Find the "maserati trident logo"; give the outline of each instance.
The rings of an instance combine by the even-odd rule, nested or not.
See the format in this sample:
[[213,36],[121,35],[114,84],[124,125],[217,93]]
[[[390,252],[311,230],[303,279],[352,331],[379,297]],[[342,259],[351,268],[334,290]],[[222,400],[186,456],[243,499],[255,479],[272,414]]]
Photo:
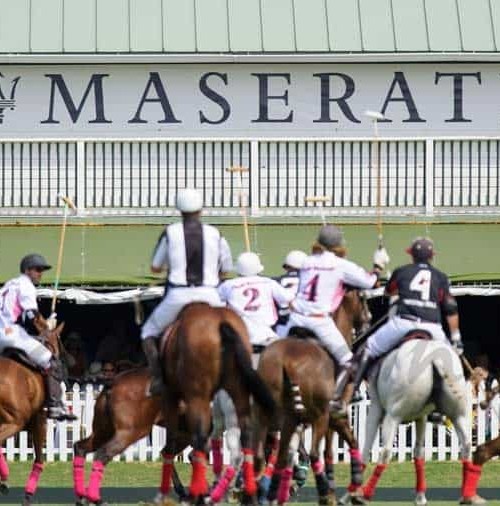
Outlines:
[[6,83],[4,75],[0,71],[0,124],[4,123],[3,122],[5,109],[15,110],[16,101],[15,98],[16,90],[20,77],[17,77],[10,82],[10,92],[5,95],[3,90],[7,87],[2,88],[2,84]]

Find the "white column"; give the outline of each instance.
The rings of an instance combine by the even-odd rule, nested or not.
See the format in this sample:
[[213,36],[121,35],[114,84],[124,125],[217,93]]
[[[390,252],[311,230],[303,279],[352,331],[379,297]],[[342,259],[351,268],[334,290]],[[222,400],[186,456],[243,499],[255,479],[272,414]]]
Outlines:
[[260,215],[259,202],[260,195],[259,180],[259,141],[253,140],[250,144],[250,193],[251,197],[250,206],[250,213],[252,217]]
[[426,142],[425,173],[425,212],[426,216],[434,216],[434,143],[433,139],[427,139]]
[[85,141],[77,141],[76,146],[76,175],[77,179],[76,192],[76,198],[77,214],[79,215],[84,214],[85,208],[85,187],[86,183],[85,178]]

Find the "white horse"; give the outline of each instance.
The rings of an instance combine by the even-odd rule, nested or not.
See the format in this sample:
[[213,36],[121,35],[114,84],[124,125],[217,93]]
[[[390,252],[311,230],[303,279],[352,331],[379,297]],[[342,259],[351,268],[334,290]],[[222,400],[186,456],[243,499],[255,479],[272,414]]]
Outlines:
[[475,482],[474,478],[475,468],[471,461],[471,443],[468,436],[466,414],[466,385],[460,358],[449,344],[441,342],[415,339],[406,342],[383,358],[378,373],[371,378],[369,389],[371,402],[367,422],[366,442],[363,451],[363,460],[367,463],[376,435],[377,429],[381,424],[382,436],[382,448],[377,466],[362,490],[364,500],[370,500],[374,495],[377,483],[392,457],[394,436],[399,424],[415,421],[417,439],[414,451],[414,460],[417,477],[415,503],[420,506],[427,504],[424,462],[424,440],[426,419],[428,414],[435,409],[450,419],[457,433],[463,465],[462,493],[461,504],[483,504],[484,500],[471,491],[471,483]]

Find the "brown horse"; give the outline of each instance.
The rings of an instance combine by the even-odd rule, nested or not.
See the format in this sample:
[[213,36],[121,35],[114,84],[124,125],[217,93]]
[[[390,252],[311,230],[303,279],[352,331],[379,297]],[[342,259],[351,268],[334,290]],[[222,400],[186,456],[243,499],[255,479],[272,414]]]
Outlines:
[[[151,397],[147,395],[151,379],[149,371],[145,368],[126,371],[116,376],[111,385],[107,386],[99,395],[95,405],[91,436],[75,443],[74,448],[73,473],[74,487],[77,505],[84,505],[87,497],[84,470],[86,454],[95,452],[94,460],[106,464],[131,445],[151,433],[154,424],[164,426],[161,413],[162,402],[160,397]],[[186,434],[180,434],[178,440],[180,446],[188,446],[191,438]],[[183,496],[184,489],[174,473],[174,481],[178,495]]]
[[[45,397],[44,383],[41,372],[37,370],[35,366],[31,367],[19,362],[23,360],[19,353],[12,350],[4,350],[4,356],[0,356],[0,369],[2,373],[0,377],[0,492],[7,493],[9,472],[8,466],[2,452],[2,447],[5,440],[23,430],[31,432],[35,454],[35,458],[32,469],[26,484],[23,505],[27,506],[31,504],[38,485],[39,478],[43,470],[43,449],[46,438],[46,414],[44,409]],[[60,324],[55,330],[49,332],[45,320],[40,316],[36,316],[34,323],[44,343],[56,357],[59,356],[59,339],[64,323]],[[19,356],[19,360],[11,357]]]
[[[241,430],[241,442],[245,456],[243,467],[247,494],[254,495],[256,487],[253,471],[253,456],[250,439],[250,393],[266,413],[272,411],[274,403],[267,389],[251,366],[250,347],[245,324],[233,311],[225,308],[214,308],[205,304],[195,303],[187,306],[182,312],[172,330],[162,353],[167,389],[163,398],[149,398],[145,396],[150,377],[145,370],[130,371],[119,376],[111,388],[98,397],[91,436],[75,445],[74,476],[75,492],[80,503],[83,498],[97,504],[101,503],[100,488],[104,467],[112,458],[134,442],[148,434],[155,423],[167,426],[167,444],[163,451],[163,466],[159,502],[169,493],[173,470],[173,458],[189,444],[193,446],[193,474],[189,491],[191,500],[195,501],[209,492],[206,477],[206,446],[211,424],[210,404],[217,389],[223,388],[229,393],[235,405]],[[88,487],[84,490],[84,455],[96,450]],[[110,422],[103,422],[105,416]]]
[[[344,419],[333,420],[330,416],[329,405],[335,391],[335,364],[324,348],[314,340],[290,337],[273,343],[262,353],[258,368],[258,372],[269,388],[278,407],[271,417],[267,415],[259,408],[256,409],[254,447],[256,454],[256,467],[258,471],[263,464],[264,441],[269,430],[281,432],[277,461],[266,468],[264,474],[267,479],[275,465],[268,497],[272,502],[277,498],[280,505],[288,500],[292,471],[291,464],[298,442],[294,434],[306,425],[312,425],[312,441],[310,455],[311,466],[315,475],[317,490],[321,503],[329,504],[334,502],[334,492],[320,460],[319,447],[321,440],[326,436],[325,461],[332,474],[332,441],[334,429],[350,445],[352,480],[350,488],[357,489],[362,483],[362,465],[358,445],[348,421]],[[350,345],[353,329],[361,329],[368,324],[370,316],[366,305],[358,291],[353,290],[348,292],[335,316],[335,322]]]

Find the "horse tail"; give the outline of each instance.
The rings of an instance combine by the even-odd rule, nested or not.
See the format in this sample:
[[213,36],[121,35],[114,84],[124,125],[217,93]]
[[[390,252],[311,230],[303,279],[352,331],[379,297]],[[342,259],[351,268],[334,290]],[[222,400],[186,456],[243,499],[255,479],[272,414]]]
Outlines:
[[236,361],[237,367],[245,385],[254,397],[257,403],[266,411],[271,412],[275,410],[275,403],[266,385],[257,372],[253,369],[250,356],[244,346],[240,336],[229,323],[223,322],[220,325],[220,330],[222,341],[229,351],[233,353]]
[[293,401],[293,408],[296,414],[300,415],[304,414],[305,407],[302,395],[300,389],[299,381],[296,377],[295,371],[285,365],[283,367],[284,385],[288,385],[290,389],[291,396]]

